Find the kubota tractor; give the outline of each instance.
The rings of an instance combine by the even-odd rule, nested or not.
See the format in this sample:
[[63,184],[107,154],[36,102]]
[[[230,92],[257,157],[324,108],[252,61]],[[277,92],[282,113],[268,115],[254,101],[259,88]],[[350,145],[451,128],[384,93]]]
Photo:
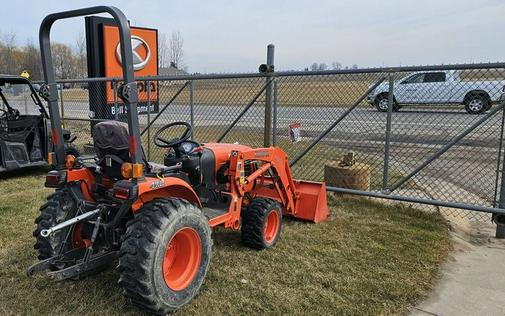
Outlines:
[[[188,302],[196,295],[208,271],[212,249],[211,228],[221,225],[241,233],[243,244],[256,249],[271,248],[280,237],[283,216],[290,216],[304,220],[318,222],[327,219],[325,184],[292,180],[287,154],[275,147],[254,149],[244,145],[213,143],[202,144],[189,140],[192,128],[188,123],[176,122],[164,126],[155,133],[154,141],[157,146],[167,149],[163,165],[147,161],[141,146],[137,111],[137,89],[134,78],[129,26],[127,20],[121,11],[113,7],[100,6],[48,15],[43,21],[40,30],[41,53],[46,84],[41,87],[41,95],[48,101],[55,152],[49,154],[55,168],[46,175],[45,185],[55,189],[41,208],[34,233],[39,262],[28,269],[28,275],[47,269],[49,277],[56,280],[77,279],[98,271],[119,257],[119,283],[128,301],[156,313],[166,313],[177,309]],[[49,38],[51,26],[56,20],[99,13],[108,13],[115,19],[119,29],[124,83],[119,90],[121,99],[128,109],[127,122],[107,121],[96,124],[92,131],[96,156],[92,158],[65,155],[58,104],[58,96],[52,63]],[[165,135],[182,126],[184,130],[179,137],[168,139]]]

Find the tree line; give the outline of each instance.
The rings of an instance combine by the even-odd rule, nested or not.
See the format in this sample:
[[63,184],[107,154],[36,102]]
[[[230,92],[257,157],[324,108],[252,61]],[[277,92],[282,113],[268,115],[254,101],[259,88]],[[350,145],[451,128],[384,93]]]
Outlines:
[[[32,40],[28,40],[24,45],[18,45],[15,33],[0,33],[0,73],[7,74],[19,74],[25,70],[29,72],[31,80],[42,80],[42,69],[40,51],[38,46]],[[84,78],[87,74],[86,51],[84,34],[79,34],[73,46],[62,43],[52,43],[52,53],[55,72],[58,79],[79,78]]]
[[[11,32],[7,33],[0,32],[0,74],[7,74],[18,75],[25,70],[29,72],[31,81],[42,80],[43,76],[39,46],[34,43],[33,40],[29,40],[23,45],[19,45],[15,33]],[[61,43],[53,43],[51,48],[56,77],[58,79],[83,78],[87,77],[87,64],[86,41],[83,33],[79,33],[75,41],[72,45]],[[173,64],[178,68],[186,68],[183,64],[183,39],[180,32],[173,32],[169,38],[161,32],[159,36],[159,67],[168,67]]]
[[322,71],[331,69],[332,70],[341,70],[346,69],[344,70],[353,69],[358,69],[358,65],[354,64],[350,66],[345,66],[341,63],[337,61],[333,61],[329,67],[326,63],[319,63],[315,62],[310,65],[310,66],[305,68],[305,71]]

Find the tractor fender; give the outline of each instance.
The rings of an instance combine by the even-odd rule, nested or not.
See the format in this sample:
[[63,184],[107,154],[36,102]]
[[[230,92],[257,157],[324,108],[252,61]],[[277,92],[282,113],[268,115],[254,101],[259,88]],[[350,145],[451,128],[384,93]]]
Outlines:
[[80,182],[81,190],[84,198],[88,201],[94,201],[92,194],[94,185],[96,181],[92,171],[86,168],[82,168],[78,169],[72,169],[66,170],[66,182],[69,183],[76,182]]
[[181,198],[191,203],[200,208],[202,208],[201,202],[198,196],[191,186],[185,181],[179,178],[174,177],[160,178],[156,178],[146,177],[146,181],[140,182],[139,185],[138,198],[132,205],[132,210],[134,214],[146,203],[157,198]]

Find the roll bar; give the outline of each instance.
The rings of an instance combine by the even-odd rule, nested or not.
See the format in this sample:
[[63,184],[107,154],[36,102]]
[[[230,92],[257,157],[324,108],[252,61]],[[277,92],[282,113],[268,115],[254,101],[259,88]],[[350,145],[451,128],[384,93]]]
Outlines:
[[52,127],[52,135],[56,159],[56,164],[58,168],[64,168],[65,152],[62,134],[61,119],[58,107],[58,94],[51,52],[50,37],[50,33],[53,23],[57,20],[103,13],[107,13],[111,15],[117,24],[119,29],[123,78],[124,83],[118,91],[119,96],[125,104],[128,110],[127,118],[130,138],[129,147],[132,163],[142,163],[141,144],[137,110],[138,98],[136,85],[134,75],[130,28],[127,19],[121,10],[115,7],[109,6],[97,6],[80,9],[67,11],[51,14],[45,17],[41,24],[39,32],[39,38],[43,71],[44,73],[45,84],[40,90],[41,96],[48,102],[50,118]]

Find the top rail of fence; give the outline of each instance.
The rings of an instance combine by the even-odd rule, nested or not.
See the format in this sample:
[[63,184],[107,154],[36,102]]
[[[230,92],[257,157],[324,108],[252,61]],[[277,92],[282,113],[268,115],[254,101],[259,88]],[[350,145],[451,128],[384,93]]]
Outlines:
[[[368,68],[333,70],[303,71],[283,71],[268,73],[243,73],[221,74],[194,74],[170,76],[161,75],[157,76],[141,77],[136,78],[137,81],[160,80],[165,81],[190,80],[225,79],[250,78],[259,78],[268,76],[279,77],[302,76],[333,75],[356,74],[390,73],[401,72],[424,71],[464,70],[488,69],[499,68],[505,68],[505,62],[493,62],[491,63],[453,64],[441,65],[411,66]],[[56,81],[59,83],[75,83],[92,82],[115,81],[121,81],[120,77],[96,77],[94,78],[62,79]],[[42,83],[42,81],[34,81],[34,83]]]

